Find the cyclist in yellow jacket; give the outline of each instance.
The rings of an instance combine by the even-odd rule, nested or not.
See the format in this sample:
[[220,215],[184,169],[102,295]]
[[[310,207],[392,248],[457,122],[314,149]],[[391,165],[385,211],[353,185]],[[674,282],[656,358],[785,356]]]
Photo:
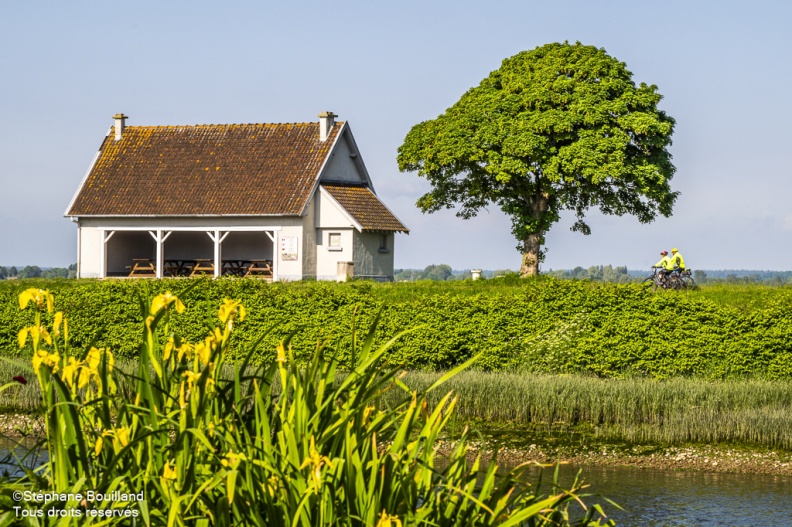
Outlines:
[[662,258],[659,262],[654,265],[653,268],[659,268],[659,277],[660,283],[663,283],[665,279],[665,275],[674,271],[674,263],[672,259],[668,254],[668,251],[663,250],[660,254],[661,254]]
[[671,253],[672,253],[670,258],[673,264],[673,267],[678,269],[680,272],[685,270],[685,264],[684,259],[679,252],[677,248],[672,248]]

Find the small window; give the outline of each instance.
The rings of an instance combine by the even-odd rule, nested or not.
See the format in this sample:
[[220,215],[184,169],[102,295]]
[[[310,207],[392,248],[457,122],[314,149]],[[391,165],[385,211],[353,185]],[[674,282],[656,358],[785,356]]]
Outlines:
[[388,245],[388,235],[386,234],[381,234],[379,240],[380,238],[379,244],[379,248],[378,252],[382,253],[386,253],[390,252]]
[[328,250],[333,251],[342,251],[341,238],[341,233],[328,233]]

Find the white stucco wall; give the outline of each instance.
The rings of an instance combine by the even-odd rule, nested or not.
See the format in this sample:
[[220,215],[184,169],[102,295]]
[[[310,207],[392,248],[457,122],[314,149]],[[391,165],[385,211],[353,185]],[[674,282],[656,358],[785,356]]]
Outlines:
[[366,179],[361,173],[359,164],[362,164],[358,157],[352,157],[352,155],[359,156],[352,149],[347,134],[343,134],[339,139],[322,173],[321,180],[356,184],[365,183]]
[[[315,218],[316,236],[316,277],[320,280],[335,280],[337,275],[337,265],[339,261],[354,261],[354,238],[355,226],[348,214],[325,192],[320,190],[316,194]],[[338,233],[341,237],[340,250],[338,247],[330,248],[329,239],[331,233]]]
[[392,280],[394,272],[393,246],[395,237],[393,233],[388,233],[386,242],[387,252],[380,252],[380,245],[381,233],[355,232],[354,241],[354,272],[355,276],[378,279],[379,280]]
[[[337,265],[339,261],[353,262],[354,240],[354,229],[348,227],[346,228],[329,228],[317,229],[318,242],[316,256],[317,268],[317,272],[316,276],[318,280],[335,280],[337,276]],[[340,247],[330,248],[329,242],[330,234],[339,233],[341,241]]]
[[316,192],[315,221],[315,228],[346,228],[355,227],[354,223],[346,212],[325,191],[320,190]]
[[78,227],[78,234],[79,239],[78,244],[79,249],[78,260],[78,278],[99,278],[101,273],[101,267],[100,269],[103,248],[101,231],[97,228],[87,227]]

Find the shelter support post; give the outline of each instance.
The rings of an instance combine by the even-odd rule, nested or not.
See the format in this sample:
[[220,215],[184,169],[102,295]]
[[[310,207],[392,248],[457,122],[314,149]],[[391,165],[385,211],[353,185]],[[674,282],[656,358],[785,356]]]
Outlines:
[[222,270],[222,243],[230,232],[226,232],[221,235],[221,230],[216,230],[214,231],[207,231],[207,234],[214,243],[214,274],[215,278],[221,276]]
[[100,252],[100,278],[107,278],[107,243],[112,237],[115,233],[115,231],[107,231],[104,229],[100,229],[100,233],[102,241],[102,248]]
[[164,242],[170,235],[172,231],[163,232],[163,230],[159,229],[155,231],[149,231],[149,233],[154,239],[156,243],[156,260],[155,265],[157,278],[162,278],[164,274],[163,270],[164,268]]
[[267,236],[269,237],[272,242],[273,252],[272,259],[273,263],[272,268],[272,282],[278,281],[278,260],[279,248],[276,242],[278,230],[273,230],[272,232],[268,231],[264,231]]

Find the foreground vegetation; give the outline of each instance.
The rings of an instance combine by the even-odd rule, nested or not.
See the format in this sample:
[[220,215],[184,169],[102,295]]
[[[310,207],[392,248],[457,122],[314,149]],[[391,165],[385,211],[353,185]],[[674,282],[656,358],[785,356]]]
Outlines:
[[[406,368],[430,371],[449,369],[478,355],[476,367],[483,370],[551,374],[586,374],[611,378],[688,376],[713,380],[746,378],[787,379],[792,375],[792,287],[718,285],[690,292],[653,294],[634,284],[618,285],[542,278],[525,280],[506,278],[480,281],[379,284],[361,281],[344,284],[307,282],[268,284],[253,280],[227,279],[214,280],[108,281],[81,280],[0,282],[0,354],[17,356],[16,328],[30,324],[30,315],[15,308],[15,294],[35,283],[51,288],[73,320],[71,338],[75,346],[95,345],[111,349],[119,358],[137,355],[138,309],[135,298],[172,290],[196,309],[173,322],[173,328],[192,342],[202,337],[208,324],[205,314],[224,297],[240,299],[252,313],[233,338],[243,348],[249,346],[270,326],[275,328],[262,342],[261,350],[274,349],[280,340],[293,333],[298,362],[308,360],[315,341],[322,340],[339,349],[339,360],[349,362],[350,324],[369,325],[378,311],[384,313],[374,339],[379,346],[405,328],[416,328],[388,350],[387,359]],[[263,362],[266,353],[255,351],[252,363]]]
[[[549,496],[525,482],[522,466],[497,477],[495,462],[479,475],[481,458],[469,462],[465,432],[442,469],[436,462],[436,442],[453,416],[457,400],[447,393],[430,408],[427,397],[468,363],[439,378],[420,391],[411,390],[398,378],[399,370],[382,360],[392,341],[375,349],[373,331],[360,341],[353,328],[346,374],[337,379],[338,352],[319,345],[305,363],[297,363],[288,338],[251,374],[248,361],[262,341],[248,347],[230,379],[222,374],[231,350],[234,327],[246,318],[246,309],[237,301],[225,299],[202,340],[183,340],[172,324],[185,309],[180,299],[168,293],[157,295],[150,304],[141,302],[141,314],[145,321],[139,341],[138,373],[130,377],[115,367],[115,356],[106,348],[75,349],[69,342],[70,325],[60,312],[53,313],[54,298],[46,291],[30,289],[20,294],[19,307],[32,306],[32,322],[18,334],[19,345],[32,347],[32,368],[26,367],[37,377],[44,404],[49,459],[44,466],[0,487],[0,524],[55,525],[128,525],[134,517],[146,525],[359,525],[363,526],[440,525],[601,525],[601,509],[593,506],[570,522],[568,506],[579,501],[580,482],[576,480],[567,492],[551,486]],[[27,490],[64,494],[38,502],[10,496]],[[132,397],[122,386],[132,381],[137,386]],[[46,514],[39,518],[25,518],[21,512]],[[82,500],[91,491],[101,497]]]

